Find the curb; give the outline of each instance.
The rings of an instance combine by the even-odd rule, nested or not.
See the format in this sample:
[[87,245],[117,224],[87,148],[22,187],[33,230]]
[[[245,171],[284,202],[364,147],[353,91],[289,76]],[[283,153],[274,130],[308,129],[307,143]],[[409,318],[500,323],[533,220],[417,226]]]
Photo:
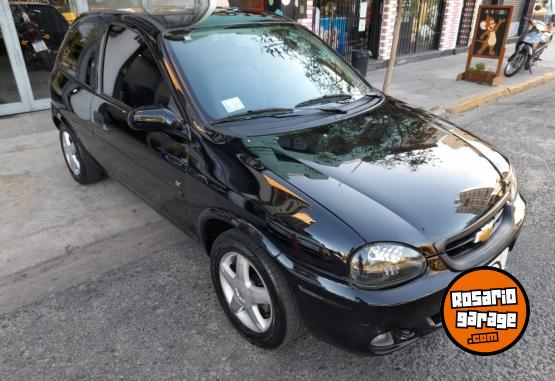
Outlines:
[[457,103],[444,107],[445,112],[453,114],[460,113],[474,108],[486,103],[494,101],[504,97],[518,93],[523,91],[549,82],[555,80],[555,72],[550,72],[520,83],[510,86],[506,86],[484,94],[479,95]]

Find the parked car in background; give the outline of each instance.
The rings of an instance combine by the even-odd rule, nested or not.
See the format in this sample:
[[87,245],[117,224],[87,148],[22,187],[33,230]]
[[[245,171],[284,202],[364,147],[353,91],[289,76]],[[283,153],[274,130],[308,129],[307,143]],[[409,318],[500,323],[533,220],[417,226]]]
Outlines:
[[52,119],[59,130],[62,151],[71,176],[82,185],[99,181],[106,173],[121,182],[184,231],[197,238],[210,257],[210,272],[221,307],[236,329],[253,344],[274,349],[298,335],[304,323],[315,332],[361,351],[382,354],[404,347],[441,326],[440,305],[444,289],[461,271],[483,265],[503,266],[524,222],[525,203],[519,193],[516,173],[509,161],[489,144],[445,120],[380,93],[317,36],[291,20],[272,14],[219,8],[207,17],[192,10],[166,16],[115,11],[87,14],[72,24],[51,76]]

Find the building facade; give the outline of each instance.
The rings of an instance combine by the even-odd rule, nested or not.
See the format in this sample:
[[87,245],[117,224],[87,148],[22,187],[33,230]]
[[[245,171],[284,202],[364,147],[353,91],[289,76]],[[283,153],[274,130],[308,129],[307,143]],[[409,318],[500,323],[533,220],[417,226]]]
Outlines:
[[[465,50],[470,43],[478,7],[482,3],[513,4],[514,10],[509,35],[516,36],[526,26],[522,21],[522,16],[530,16],[535,2],[531,0],[319,0],[215,0],[218,6],[276,12],[292,18],[321,37],[349,61],[354,63],[353,59],[357,54],[368,53],[371,60],[384,62],[389,59],[398,1],[403,1],[401,30],[397,55],[400,59],[423,58]],[[134,10],[158,1],[180,4],[197,5],[204,0],[0,0],[0,116],[29,111],[45,109],[50,107],[48,82],[51,64],[68,26],[83,12],[107,9],[119,9]],[[45,34],[45,42],[50,51],[51,58],[42,53],[39,57],[34,51],[25,35],[24,24],[29,21],[38,24]]]
[[[398,1],[403,1],[403,13],[397,55],[398,57],[419,56],[433,56],[442,53],[456,52],[466,49],[471,42],[475,18],[480,4],[509,4],[514,6],[513,18],[510,26],[509,37],[513,37],[521,33],[526,24],[523,20],[523,16],[531,17],[534,4],[533,0],[393,0],[357,0],[354,6],[350,5],[354,0],[314,0],[312,12],[312,30],[324,38],[327,31],[322,32],[322,26],[327,24],[322,21],[322,14],[327,19],[331,13],[330,9],[335,10],[337,20],[345,17],[346,22],[338,24],[338,28],[346,28],[345,35],[346,44],[352,44],[357,47],[364,46],[368,51],[370,58],[380,60],[388,60],[391,54],[393,31],[397,14]],[[354,19],[354,24],[348,21]],[[342,9],[348,10],[342,13]],[[354,29],[348,30],[349,26]]]

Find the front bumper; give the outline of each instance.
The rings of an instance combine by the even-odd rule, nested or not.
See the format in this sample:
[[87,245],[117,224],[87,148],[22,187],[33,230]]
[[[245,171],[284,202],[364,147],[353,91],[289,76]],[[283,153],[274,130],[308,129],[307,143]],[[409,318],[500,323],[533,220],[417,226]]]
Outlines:
[[[440,305],[445,288],[461,272],[449,268],[447,263],[443,261],[443,266],[437,266],[438,259],[442,263],[441,255],[429,259],[429,263],[433,263],[422,276],[408,283],[393,288],[378,290],[363,290],[355,287],[340,279],[333,279],[321,275],[316,271],[293,262],[283,253],[276,258],[286,269],[288,279],[295,292],[301,308],[305,322],[314,333],[337,344],[359,351],[377,354],[385,354],[399,349],[432,332],[441,326]],[[505,223],[510,224],[510,228],[505,226],[492,235],[491,244],[482,246],[480,254],[482,261],[474,266],[482,266],[490,262],[508,247],[512,249],[522,227],[525,202],[519,197],[521,210],[509,203],[505,208],[506,218]],[[489,255],[482,254],[486,246]],[[519,222],[515,223],[515,215],[519,218]]]

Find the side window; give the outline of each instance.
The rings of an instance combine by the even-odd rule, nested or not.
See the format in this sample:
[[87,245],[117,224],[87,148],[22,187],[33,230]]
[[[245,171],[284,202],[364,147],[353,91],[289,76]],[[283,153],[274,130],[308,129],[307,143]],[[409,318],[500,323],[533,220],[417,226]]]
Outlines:
[[152,105],[167,106],[170,100],[169,88],[156,63],[149,49],[137,33],[124,27],[112,26],[109,31],[104,55],[103,90],[105,94],[114,98],[133,108]]
[[99,41],[100,41],[104,30],[104,25],[100,23],[90,22],[85,22],[77,26],[78,27],[73,30],[68,38],[66,43],[61,52],[60,65],[71,75],[75,77],[79,80],[89,85],[94,86],[96,81],[96,72]]

